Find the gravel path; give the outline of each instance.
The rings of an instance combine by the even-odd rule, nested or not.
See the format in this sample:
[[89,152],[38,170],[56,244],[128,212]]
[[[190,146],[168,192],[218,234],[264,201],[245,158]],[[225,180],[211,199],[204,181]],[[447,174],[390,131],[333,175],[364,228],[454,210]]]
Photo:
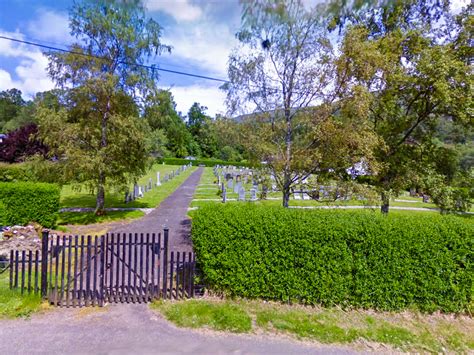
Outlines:
[[111,229],[109,232],[116,233],[162,233],[165,225],[169,228],[169,251],[183,251],[188,252],[192,251],[192,246],[190,236],[191,222],[187,214],[190,203],[193,197],[194,192],[200,180],[203,170],[202,166],[190,175],[177,189],[154,210],[142,218],[129,224]]
[[290,340],[264,336],[238,335],[190,330],[177,328],[152,311],[145,304],[121,304],[119,305],[109,305],[103,308],[57,309],[42,315],[38,314],[27,320],[3,320],[0,330],[0,354],[172,354],[181,353],[204,354],[351,354],[355,352],[349,348],[334,346],[311,345]]

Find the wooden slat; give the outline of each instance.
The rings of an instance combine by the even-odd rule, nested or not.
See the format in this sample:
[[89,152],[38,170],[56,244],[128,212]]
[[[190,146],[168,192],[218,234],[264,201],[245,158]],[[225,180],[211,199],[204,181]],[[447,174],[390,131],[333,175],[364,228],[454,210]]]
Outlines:
[[121,234],[117,232],[116,251],[116,269],[115,267],[116,272],[115,293],[114,298],[114,302],[120,302],[120,296],[119,292],[120,284],[120,263],[121,265],[120,258],[120,247],[121,243],[120,242],[120,238]]
[[125,276],[126,268],[125,270],[126,264],[125,266],[126,254],[126,248],[127,234],[123,232],[122,237],[122,257],[123,263],[122,261],[121,276],[121,284],[122,282],[121,289],[122,293],[121,294],[120,300],[121,302],[125,302],[126,301],[125,292],[125,280],[126,280]]
[[80,237],[79,264],[79,279],[78,300],[78,304],[80,308],[83,304],[83,300],[84,294],[83,295],[84,283],[83,271],[84,269],[84,237],[82,234]]
[[104,235],[103,235],[101,236],[100,237],[100,268],[99,287],[99,291],[100,295],[99,300],[99,306],[103,306],[104,304],[104,288],[105,261],[106,263],[105,254],[105,248],[106,248]]
[[144,237],[143,233],[140,234],[140,238],[139,251],[140,249],[139,258],[139,268],[138,279],[139,285],[138,300],[140,303],[145,300],[144,299],[143,284],[143,255]]
[[25,284],[25,266],[26,252],[24,249],[21,253],[22,257],[21,258],[21,294],[25,293],[24,292]]
[[98,238],[97,234],[94,238],[93,253],[94,258],[93,265],[93,280],[92,301],[92,305],[94,306],[96,305],[98,301],[97,292],[97,281],[99,276],[98,273],[98,259],[99,255],[98,250]]
[[78,273],[78,250],[79,240],[77,235],[75,235],[74,238],[74,262],[73,273],[74,271],[73,278],[74,276],[73,284],[72,305],[74,307],[78,306],[77,282]]
[[193,252],[192,257],[192,261],[191,284],[191,290],[190,297],[193,298],[194,296],[194,276],[196,263],[195,259],[195,255]]
[[39,278],[39,250],[36,250],[35,253],[35,269],[34,274],[35,272],[34,287],[34,292],[38,294],[39,288],[38,289],[39,286],[38,282]]
[[17,289],[18,287],[18,270],[19,256],[19,252],[17,249],[15,252],[15,273],[14,284],[14,288]]
[[127,297],[127,301],[128,303],[133,301],[131,289],[132,287],[131,269],[132,265],[132,241],[133,237],[132,233],[129,233],[128,242],[128,280]]
[[138,235],[139,234],[135,233],[135,242],[133,246],[134,252],[134,260],[133,264],[134,280],[133,295],[134,293],[133,302],[137,302],[138,301],[137,292],[137,274],[136,276],[137,268],[137,264],[138,260],[137,258],[138,252],[137,248],[138,240]]
[[62,241],[62,246],[63,248],[61,258],[61,283],[59,299],[59,303],[63,306],[64,287],[65,268],[65,264],[66,260],[65,261],[66,251],[66,238],[67,237],[63,236]]
[[109,274],[110,278],[107,287],[108,291],[109,290],[108,294],[108,298],[109,302],[113,302],[113,298],[114,274],[114,254],[115,240],[115,236],[112,232],[109,236],[109,242],[110,240],[108,251],[110,254],[110,261]]
[[179,299],[179,289],[180,269],[180,252],[177,252],[176,263],[176,287],[175,298],[178,299]]
[[31,286],[32,270],[33,254],[31,250],[30,250],[28,254],[28,287],[27,285],[28,293],[32,292],[31,291]]
[[51,236],[49,254],[49,293],[48,297],[50,302],[53,302],[53,288],[54,290],[53,283],[53,258],[54,242],[54,238],[55,237]]
[[66,298],[66,307],[70,307],[70,302],[71,294],[70,296],[71,290],[71,280],[72,282],[71,273],[72,252],[72,237],[70,234],[68,237],[68,247],[67,249],[68,253],[67,264],[67,277]]
[[151,257],[151,287],[150,300],[153,301],[155,297],[156,292],[155,285],[155,266],[156,268],[155,261],[156,258],[155,253],[156,241],[156,237],[155,233],[152,233],[151,238],[151,252],[152,250]]
[[55,272],[55,280],[54,285],[55,283],[54,292],[54,300],[53,304],[58,305],[58,289],[59,269],[59,261],[60,243],[60,238],[58,234],[56,237],[56,243]]
[[171,254],[170,265],[170,275],[169,292],[169,298],[172,299],[173,297],[173,283],[174,265],[174,253],[172,250]]
[[150,260],[149,256],[150,246],[150,237],[149,233],[146,233],[146,237],[145,262],[145,302],[148,302],[150,299],[150,295],[149,291],[150,287],[149,284],[149,264]]
[[10,289],[13,289],[14,285],[14,268],[15,258],[14,251],[12,248],[10,251],[10,255],[9,268],[10,266],[9,275],[9,285]]
[[158,249],[159,251],[157,255],[157,297],[160,298],[161,298],[161,285],[160,281],[161,277],[161,259],[162,261],[161,255],[162,251],[161,250],[161,233],[158,233]]
[[193,253],[189,252],[188,255],[189,267],[189,271],[188,276],[189,274],[188,285],[188,291],[187,293],[188,297],[192,297],[192,293],[191,289],[193,281],[194,276],[193,259]]
[[91,235],[87,235],[87,243],[86,248],[87,252],[86,259],[86,274],[85,295],[85,306],[89,306],[90,302],[91,290],[91,264],[92,266],[91,257],[91,246],[92,242],[91,239]]

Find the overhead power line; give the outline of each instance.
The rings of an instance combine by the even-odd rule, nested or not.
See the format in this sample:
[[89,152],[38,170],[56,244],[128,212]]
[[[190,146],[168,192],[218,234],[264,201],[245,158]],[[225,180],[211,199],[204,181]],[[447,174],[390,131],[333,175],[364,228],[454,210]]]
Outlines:
[[[160,71],[180,75],[198,78],[220,82],[224,83],[228,83],[230,81],[222,79],[208,76],[207,76],[185,72],[157,67],[157,66],[134,63],[122,62],[124,64],[137,66],[146,68],[150,70]],[[8,40],[14,42],[25,44],[51,50],[74,54],[89,57],[101,59],[101,57],[85,53],[76,52],[71,50],[66,49],[42,44],[35,42],[17,39],[0,35],[0,39]]]

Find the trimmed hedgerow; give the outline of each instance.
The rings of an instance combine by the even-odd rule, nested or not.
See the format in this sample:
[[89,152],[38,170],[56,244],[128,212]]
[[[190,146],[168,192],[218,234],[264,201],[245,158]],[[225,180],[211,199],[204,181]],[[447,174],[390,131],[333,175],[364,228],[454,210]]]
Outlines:
[[60,190],[57,185],[44,183],[22,182],[12,182],[8,183],[0,182],[0,197],[2,216],[0,216],[0,221],[7,225],[24,225],[30,222],[36,222],[45,227],[49,228],[54,226],[58,215],[60,195]]
[[191,160],[179,158],[162,158],[157,161],[161,163],[163,162],[168,165],[183,165],[191,163],[194,166],[203,165],[207,167],[214,167],[215,165],[238,166],[248,167],[251,166],[248,162],[242,162],[228,161],[213,159],[201,159]]
[[414,307],[424,311],[461,312],[467,310],[473,299],[474,263],[474,220],[452,216],[430,215],[393,215],[383,216],[370,211],[298,210],[247,204],[229,204],[227,205],[209,205],[199,209],[193,217],[192,238],[200,268],[206,283],[213,290],[237,296],[313,304],[349,306],[385,310],[396,310]]

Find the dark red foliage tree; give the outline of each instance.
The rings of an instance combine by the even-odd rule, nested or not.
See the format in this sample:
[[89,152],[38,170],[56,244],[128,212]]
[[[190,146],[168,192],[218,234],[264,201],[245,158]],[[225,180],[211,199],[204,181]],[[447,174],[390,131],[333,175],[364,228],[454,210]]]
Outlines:
[[46,157],[49,148],[38,139],[38,129],[37,124],[31,123],[9,133],[0,145],[0,161],[11,163],[24,161],[28,157],[38,154]]

